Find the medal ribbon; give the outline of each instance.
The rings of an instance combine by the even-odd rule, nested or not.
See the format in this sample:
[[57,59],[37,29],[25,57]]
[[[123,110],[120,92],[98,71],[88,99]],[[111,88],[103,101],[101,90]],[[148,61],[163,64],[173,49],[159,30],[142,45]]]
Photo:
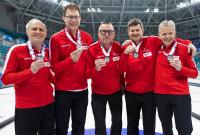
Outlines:
[[136,51],[134,52],[138,53],[141,45],[142,39],[137,46],[136,46],[134,42],[132,40],[132,46],[136,48]]
[[167,53],[163,50],[163,46],[161,46],[161,48],[165,56],[173,55],[176,49],[177,44],[176,40],[172,47],[169,53]]
[[[30,56],[31,54],[32,60],[36,60],[36,56],[33,49],[30,41],[28,41],[27,44],[29,51]],[[45,56],[45,50],[46,46],[47,45],[43,44],[41,52],[42,57],[44,58]]]
[[103,48],[101,44],[101,47],[103,54],[107,57],[111,56],[110,55],[111,50],[112,46],[111,45],[106,53],[106,50],[104,48],[104,46]]
[[65,27],[65,31],[66,35],[70,41],[74,43],[75,44],[77,49],[78,49],[82,48],[81,39],[80,31],[78,29],[77,36],[77,41],[74,41],[74,40],[69,33]]

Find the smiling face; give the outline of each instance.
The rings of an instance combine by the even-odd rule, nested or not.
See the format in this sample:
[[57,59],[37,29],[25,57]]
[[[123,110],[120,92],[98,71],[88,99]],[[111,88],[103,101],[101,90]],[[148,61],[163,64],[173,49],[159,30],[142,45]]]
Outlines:
[[169,46],[174,40],[176,36],[175,24],[171,21],[165,21],[159,25],[159,34],[158,34],[164,45],[165,46]]
[[41,22],[36,20],[37,21],[32,21],[32,22],[27,24],[26,32],[29,40],[31,43],[33,45],[38,44],[36,45],[40,44],[42,45],[47,35],[47,30],[45,25]]
[[78,29],[80,25],[81,19],[79,11],[75,9],[66,9],[65,14],[65,16],[63,16],[63,20],[65,23],[66,27],[70,32],[75,33],[76,33],[76,32]]
[[138,43],[142,37],[144,32],[140,24],[136,24],[138,25],[133,25],[128,28],[128,34],[131,40],[135,42],[136,43]]
[[102,44],[103,45],[108,46],[106,45],[110,45],[113,41],[115,36],[114,28],[112,24],[110,23],[106,24],[106,23],[102,24],[101,24],[99,28],[98,36],[100,41]]

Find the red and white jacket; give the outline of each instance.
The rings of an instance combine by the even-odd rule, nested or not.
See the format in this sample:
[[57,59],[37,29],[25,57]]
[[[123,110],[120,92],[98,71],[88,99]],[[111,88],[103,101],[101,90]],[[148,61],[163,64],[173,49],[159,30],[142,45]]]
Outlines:
[[109,62],[107,62],[105,67],[101,67],[103,68],[99,71],[96,70],[95,65],[95,60],[100,59],[105,59],[106,56],[104,55],[102,50],[100,46],[100,41],[97,41],[89,47],[88,51],[87,67],[86,73],[88,78],[91,78],[92,82],[92,93],[94,94],[109,95],[115,93],[120,90],[121,86],[121,83],[123,83],[123,81],[119,80],[124,78],[119,78],[124,76],[120,76],[119,68],[118,67],[118,63],[120,58],[121,52],[121,47],[119,43],[117,42],[113,42],[111,46],[112,46],[110,53],[109,60]]
[[[16,45],[10,48],[10,50],[8,51],[2,75],[2,80],[3,84],[7,85],[8,84],[14,84],[15,93],[16,97],[16,108],[31,108],[40,107],[44,106],[53,102],[53,87],[51,86],[51,82],[54,83],[55,79],[51,72],[49,67],[45,67],[41,69],[35,74],[34,75],[30,69],[31,63],[34,61],[29,53],[28,45],[24,44],[19,44],[21,45]],[[48,49],[45,49],[45,56],[44,61],[49,61]],[[38,51],[34,50],[35,54],[36,54],[40,53]]]
[[[139,49],[139,57],[134,59],[133,54],[134,53],[129,53],[131,54],[127,55],[123,53],[126,48],[130,45],[130,43],[122,47],[122,52],[121,57],[119,63],[120,71],[122,72],[126,72],[125,80],[126,86],[125,90],[126,90],[130,92],[141,94],[148,92],[153,92],[155,83],[155,68],[157,53],[158,52],[160,48],[162,43],[160,39],[156,36],[143,36],[141,40],[141,45]],[[187,44],[191,43],[190,41],[186,40],[176,39],[179,41],[184,42]]]
[[[86,89],[87,87],[87,80],[85,72],[86,70],[86,50],[83,50],[83,51],[80,58],[78,62],[73,62],[70,56],[70,53],[76,50],[76,46],[71,40],[67,38],[65,31],[65,29],[64,29],[57,33],[55,33],[52,37],[51,36],[49,49],[50,53],[50,58],[52,63],[52,69],[55,73],[56,81],[55,88],[56,90],[67,91],[81,91]],[[80,29],[81,41],[82,45],[86,48],[91,44],[92,44],[92,37],[87,33],[81,30]],[[72,39],[73,37],[76,42],[77,38],[76,36],[75,38],[71,35]]]
[[[167,59],[162,50],[161,48],[158,54],[156,62],[156,75],[155,82],[156,80],[155,86],[155,90],[154,92],[158,94],[163,94],[182,95],[189,94],[189,90],[188,79],[189,77],[194,78],[196,78],[198,75],[198,71],[196,67],[194,62],[191,57],[189,53],[188,55],[187,45],[183,44],[178,42],[174,55],[175,57],[179,57],[180,62],[181,60],[182,66],[181,71],[174,70],[176,69],[170,65]],[[163,50],[167,53],[170,51],[174,42],[169,46],[164,48]]]

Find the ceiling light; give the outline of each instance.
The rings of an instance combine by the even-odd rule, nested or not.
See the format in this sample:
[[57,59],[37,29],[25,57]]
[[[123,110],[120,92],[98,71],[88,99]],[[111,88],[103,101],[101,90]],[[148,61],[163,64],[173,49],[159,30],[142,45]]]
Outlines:
[[63,7],[70,4],[70,2],[66,1],[62,1],[62,5]]
[[154,8],[154,12],[158,12],[160,10],[158,8]]
[[149,8],[145,10],[145,12],[149,12],[151,10]]

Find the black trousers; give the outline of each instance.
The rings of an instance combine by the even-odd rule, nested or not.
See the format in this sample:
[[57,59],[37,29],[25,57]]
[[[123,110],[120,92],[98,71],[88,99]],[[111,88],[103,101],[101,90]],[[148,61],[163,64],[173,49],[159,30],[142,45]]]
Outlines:
[[138,127],[139,125],[140,111],[142,108],[143,120],[144,135],[155,135],[155,111],[156,113],[154,94],[151,92],[150,92],[142,94],[138,94],[126,91],[125,92],[126,107],[127,113],[127,135],[139,135],[139,129]]
[[55,126],[54,108],[54,103],[48,105],[47,106],[35,108],[25,109],[20,109],[16,108],[15,111],[15,131],[16,135],[55,135],[54,124]]
[[174,113],[174,115],[176,127],[177,130],[179,135],[191,135],[193,128],[192,129],[191,111],[191,99],[190,95],[163,95],[155,94],[156,99],[156,103],[158,110],[158,114],[162,124],[163,131],[163,135],[173,135],[172,117]]
[[72,135],[84,135],[85,127],[86,114],[88,102],[88,90],[83,91],[79,92],[69,92],[56,90],[55,93],[55,99],[56,117],[56,135],[67,135],[68,131],[69,121],[70,117],[70,113],[71,113],[72,125]]
[[122,92],[120,89],[120,91],[111,95],[106,95],[92,94],[92,108],[94,116],[95,124],[95,135],[106,135],[106,125],[105,120],[106,110],[106,106],[107,102],[108,102],[111,113],[111,116],[112,122],[110,135],[121,135],[122,123]]

